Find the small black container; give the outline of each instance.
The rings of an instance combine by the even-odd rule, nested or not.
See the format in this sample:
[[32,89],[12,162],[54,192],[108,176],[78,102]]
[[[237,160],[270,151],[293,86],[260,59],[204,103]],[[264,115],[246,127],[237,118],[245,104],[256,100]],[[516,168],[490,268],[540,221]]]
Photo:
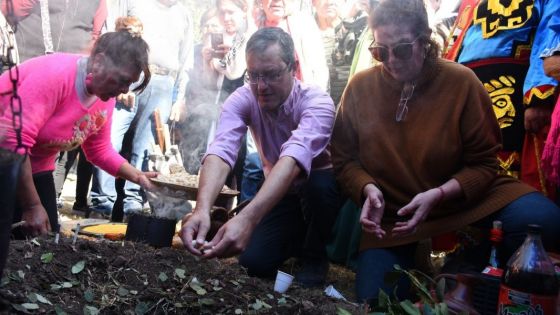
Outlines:
[[131,215],[127,224],[127,230],[125,236],[126,240],[138,242],[143,242],[158,248],[163,247],[170,247],[172,244],[172,240],[175,233],[176,220],[143,215],[141,214],[134,214],[136,215]]

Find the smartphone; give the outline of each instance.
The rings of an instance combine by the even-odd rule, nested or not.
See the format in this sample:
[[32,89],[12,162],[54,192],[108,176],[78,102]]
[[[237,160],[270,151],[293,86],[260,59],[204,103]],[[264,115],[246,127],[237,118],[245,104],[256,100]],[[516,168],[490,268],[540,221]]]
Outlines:
[[211,38],[211,44],[212,48],[214,51],[212,55],[215,58],[223,58],[224,54],[219,46],[223,44],[223,33],[212,33],[210,34]]

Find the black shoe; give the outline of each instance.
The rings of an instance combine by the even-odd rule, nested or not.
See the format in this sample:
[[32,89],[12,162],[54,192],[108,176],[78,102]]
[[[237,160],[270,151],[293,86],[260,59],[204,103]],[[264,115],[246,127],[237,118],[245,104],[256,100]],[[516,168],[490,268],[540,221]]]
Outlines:
[[325,284],[327,275],[329,268],[329,264],[328,260],[324,259],[325,260],[304,260],[302,267],[295,275],[295,280],[301,287],[308,288],[321,287]]
[[84,212],[84,213],[88,211],[89,210],[89,206],[86,204],[75,202],[74,203],[72,207],[72,210],[80,212]]

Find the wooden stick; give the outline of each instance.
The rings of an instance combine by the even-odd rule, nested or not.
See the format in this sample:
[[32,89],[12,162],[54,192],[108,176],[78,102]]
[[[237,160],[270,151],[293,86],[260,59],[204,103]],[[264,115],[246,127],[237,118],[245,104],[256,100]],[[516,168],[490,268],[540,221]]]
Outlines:
[[164,145],[165,149],[164,154],[169,154],[170,152],[171,143],[170,132],[168,124],[163,124]]
[[160,147],[162,151],[162,153],[165,153],[166,147],[165,149],[165,144],[163,128],[159,109],[156,109],[153,114],[156,128],[157,140]]

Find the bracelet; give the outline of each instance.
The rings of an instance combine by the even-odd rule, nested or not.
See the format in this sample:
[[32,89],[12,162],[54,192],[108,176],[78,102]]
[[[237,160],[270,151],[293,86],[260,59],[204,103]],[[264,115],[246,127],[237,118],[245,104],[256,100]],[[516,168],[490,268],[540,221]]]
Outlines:
[[438,189],[440,193],[440,197],[437,203],[437,205],[441,204],[444,200],[445,196],[445,192],[441,186],[439,186],[435,189]]

